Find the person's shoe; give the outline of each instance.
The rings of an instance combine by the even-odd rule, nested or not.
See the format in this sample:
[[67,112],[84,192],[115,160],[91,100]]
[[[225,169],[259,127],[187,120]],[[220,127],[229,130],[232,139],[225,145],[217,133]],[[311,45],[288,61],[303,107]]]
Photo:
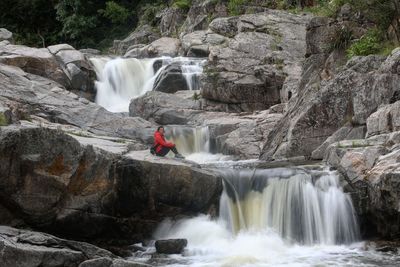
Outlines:
[[175,158],[184,159],[184,156],[180,155],[182,154],[177,153],[176,155],[175,153]]

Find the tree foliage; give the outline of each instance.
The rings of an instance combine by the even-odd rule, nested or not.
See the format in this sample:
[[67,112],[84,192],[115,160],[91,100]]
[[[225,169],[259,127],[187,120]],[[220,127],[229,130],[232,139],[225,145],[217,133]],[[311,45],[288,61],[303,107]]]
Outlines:
[[27,45],[40,47],[63,42],[69,43],[78,48],[90,47],[101,48],[111,45],[112,39],[121,38],[134,28],[137,24],[138,18],[137,8],[144,5],[156,5],[163,4],[163,0],[143,0],[139,1],[121,0],[0,0],[0,26],[8,29],[14,33],[18,43],[22,43]]

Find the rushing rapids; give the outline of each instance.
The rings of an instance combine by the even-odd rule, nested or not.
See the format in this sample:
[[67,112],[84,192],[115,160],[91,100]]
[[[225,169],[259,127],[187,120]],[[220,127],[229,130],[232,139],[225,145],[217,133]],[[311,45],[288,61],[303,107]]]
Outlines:
[[[179,64],[182,72],[182,76],[185,78],[187,85],[190,90],[199,90],[199,77],[203,71],[202,66],[205,60],[180,57],[173,58],[165,57],[160,58],[145,59],[127,58],[118,58],[114,59],[108,58],[92,58],[91,61],[95,69],[98,81],[96,83],[97,94],[96,95],[96,103],[102,106],[112,112],[127,112],[129,108],[129,104],[131,99],[142,95],[148,91],[153,90],[154,82],[162,71],[169,65],[173,63]],[[155,62],[160,62],[161,66],[157,69]]]

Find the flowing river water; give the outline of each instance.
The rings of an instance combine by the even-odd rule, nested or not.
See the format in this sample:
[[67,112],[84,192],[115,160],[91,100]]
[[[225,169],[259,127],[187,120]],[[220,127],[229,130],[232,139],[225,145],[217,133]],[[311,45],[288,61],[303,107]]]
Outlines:
[[[248,168],[244,167],[249,161],[233,161],[228,155],[210,153],[210,134],[207,127],[176,127],[170,126],[167,134],[187,160],[194,161],[218,173],[223,182],[223,191],[220,199],[218,216],[212,218],[203,214],[177,221],[165,220],[154,233],[154,239],[185,238],[189,244],[182,255],[174,255],[153,259],[155,249],[151,242],[143,251],[134,253],[132,260],[144,262],[159,266],[297,266],[400,266],[400,253],[380,252],[361,240],[356,214],[349,195],[342,191],[337,173],[323,166],[301,166],[267,169]],[[162,67],[155,72],[153,66],[157,59],[120,59],[98,58],[92,60],[98,76],[96,102],[112,112],[127,112],[131,98],[139,96],[152,89],[155,79],[165,66],[178,60],[183,63],[182,70],[190,89],[196,88],[196,79],[202,70],[200,62],[183,59],[162,58]]]

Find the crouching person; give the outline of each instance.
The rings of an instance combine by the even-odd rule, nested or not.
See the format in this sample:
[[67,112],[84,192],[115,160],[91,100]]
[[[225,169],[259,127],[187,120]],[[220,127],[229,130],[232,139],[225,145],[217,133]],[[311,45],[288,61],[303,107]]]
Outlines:
[[177,151],[176,146],[175,144],[166,141],[164,135],[165,131],[163,126],[159,126],[161,127],[158,127],[154,134],[154,144],[152,148],[151,149],[152,154],[154,154],[158,156],[163,156],[167,155],[169,151],[171,151],[175,154],[175,158],[179,158],[183,159],[184,157]]

